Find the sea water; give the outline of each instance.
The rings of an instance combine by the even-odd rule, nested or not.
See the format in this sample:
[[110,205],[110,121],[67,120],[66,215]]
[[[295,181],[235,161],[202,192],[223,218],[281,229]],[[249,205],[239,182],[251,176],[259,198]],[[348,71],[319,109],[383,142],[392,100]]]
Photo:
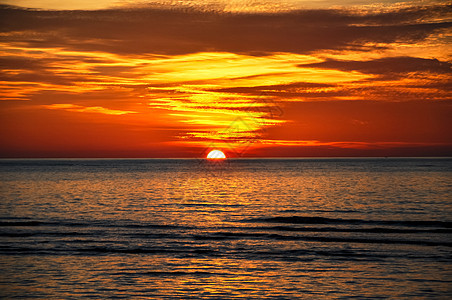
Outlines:
[[78,298],[131,298],[135,299],[218,298],[269,299],[274,298],[337,299],[360,298],[449,298],[452,293],[452,159],[372,159],[356,158],[352,159],[243,159],[212,161],[189,159],[17,160],[0,160],[0,297],[5,298],[73,299]]

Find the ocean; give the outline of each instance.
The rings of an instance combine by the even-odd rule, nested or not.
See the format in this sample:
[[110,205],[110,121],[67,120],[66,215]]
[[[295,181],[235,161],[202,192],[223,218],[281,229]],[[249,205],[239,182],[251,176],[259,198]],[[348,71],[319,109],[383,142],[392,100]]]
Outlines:
[[81,298],[174,299],[367,299],[401,298],[446,299],[452,296],[452,158],[329,158],[325,159],[229,159],[220,162],[194,159],[94,159],[0,160],[0,298],[77,299]]

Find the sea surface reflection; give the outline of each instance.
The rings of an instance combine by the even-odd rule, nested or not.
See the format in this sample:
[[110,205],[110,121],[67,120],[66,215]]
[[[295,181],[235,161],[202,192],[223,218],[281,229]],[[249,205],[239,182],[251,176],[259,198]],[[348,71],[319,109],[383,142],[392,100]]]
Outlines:
[[275,298],[348,298],[398,297],[445,298],[452,293],[452,202],[452,159],[239,159],[213,163],[197,160],[0,160],[1,191],[0,216],[0,295],[4,298],[172,298],[235,298],[252,299]]

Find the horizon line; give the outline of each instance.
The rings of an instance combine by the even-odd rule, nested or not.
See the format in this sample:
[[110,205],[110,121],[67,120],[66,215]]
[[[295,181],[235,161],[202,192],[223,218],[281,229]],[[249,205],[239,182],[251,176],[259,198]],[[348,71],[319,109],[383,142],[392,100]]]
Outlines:
[[[452,159],[452,156],[311,156],[301,157],[303,156],[295,157],[282,157],[230,157],[225,160],[242,160],[265,159],[284,159],[288,160],[293,159],[293,160],[302,159]],[[0,160],[207,160],[207,158],[203,157],[0,157]]]

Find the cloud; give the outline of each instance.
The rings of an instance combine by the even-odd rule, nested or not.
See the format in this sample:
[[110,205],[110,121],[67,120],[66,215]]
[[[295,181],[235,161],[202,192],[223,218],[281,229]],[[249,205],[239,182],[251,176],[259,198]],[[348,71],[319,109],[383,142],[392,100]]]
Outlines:
[[309,53],[327,49],[344,49],[369,50],[368,43],[415,43],[423,40],[438,30],[450,28],[452,23],[447,21],[448,6],[444,5],[435,5],[428,7],[414,7],[398,9],[388,12],[357,11],[340,9],[332,10],[303,10],[275,13],[228,13],[190,9],[183,10],[146,7],[138,9],[116,9],[93,11],[45,11],[18,9],[3,6],[0,10],[1,28],[3,39],[9,42],[34,47],[58,47],[83,51],[102,51],[121,54],[183,54],[210,51],[260,55],[276,52]]
[[131,114],[138,113],[134,111],[132,111],[114,110],[98,106],[92,107],[86,107],[78,105],[70,104],[54,104],[50,105],[44,105],[42,106],[48,109],[64,110],[74,112],[80,112],[99,113],[109,115],[120,115]]
[[452,63],[448,62],[440,61],[437,59],[431,59],[412,57],[386,57],[378,59],[366,61],[346,61],[329,59],[323,62],[308,64],[301,64],[298,66],[304,68],[308,67],[326,69],[335,69],[345,71],[357,71],[368,74],[387,75],[392,73],[428,72],[442,74],[448,74],[452,73]]
[[234,93],[249,94],[255,94],[264,93],[266,94],[270,92],[281,92],[298,90],[302,89],[304,90],[316,88],[323,88],[332,87],[335,85],[323,83],[305,82],[296,82],[288,84],[271,85],[257,86],[231,87],[216,89],[212,89],[209,91],[220,92]]

